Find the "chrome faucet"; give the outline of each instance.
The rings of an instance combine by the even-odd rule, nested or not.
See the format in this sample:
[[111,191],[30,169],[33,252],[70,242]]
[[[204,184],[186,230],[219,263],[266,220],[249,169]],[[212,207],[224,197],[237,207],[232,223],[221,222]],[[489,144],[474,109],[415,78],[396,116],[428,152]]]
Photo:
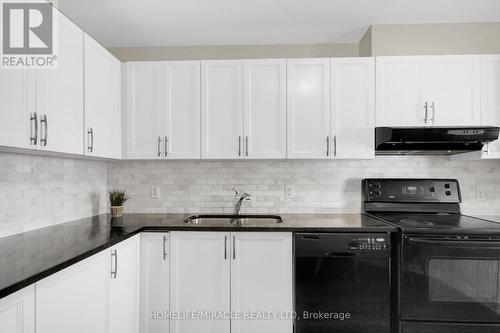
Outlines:
[[247,193],[240,194],[237,190],[233,188],[233,190],[235,193],[235,198],[234,215],[239,217],[241,208],[243,200],[249,200],[251,199],[251,195]]

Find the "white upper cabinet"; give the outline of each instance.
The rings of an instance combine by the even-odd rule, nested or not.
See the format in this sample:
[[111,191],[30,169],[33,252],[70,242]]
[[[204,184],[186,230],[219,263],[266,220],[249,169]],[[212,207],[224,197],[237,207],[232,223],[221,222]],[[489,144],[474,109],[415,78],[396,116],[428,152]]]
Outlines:
[[377,75],[376,94],[377,98],[376,119],[377,126],[469,126],[480,125],[480,56],[420,56],[416,57],[377,57]]
[[[482,72],[481,77],[481,115],[482,125],[487,126],[495,126],[500,127],[500,55],[488,55],[486,56],[482,56],[481,63]],[[500,141],[498,140],[488,145],[485,157],[491,156],[495,156],[496,158],[500,158]]]
[[431,85],[431,90],[429,98],[430,107],[429,111],[430,117],[427,124],[438,126],[461,126],[480,125],[481,121],[480,100],[480,56],[438,56],[436,57],[431,57],[427,60],[429,64],[431,76],[427,82]]
[[127,101],[125,121],[126,125],[124,134],[125,140],[125,158],[132,159],[144,159],[163,158],[163,137],[165,113],[164,110],[164,96],[165,92],[164,75],[164,66],[162,62],[129,62],[126,66],[126,97]]
[[0,300],[0,325],[2,333],[35,333],[35,288],[33,284]]
[[[171,248],[171,258],[170,310],[175,313],[211,311],[222,313],[230,313],[230,280],[229,233],[215,232],[170,232]],[[229,318],[215,318],[211,319],[170,319],[170,333],[194,333],[207,332],[230,333],[230,322]]]
[[121,127],[121,106],[120,102],[121,96],[121,85],[117,85],[117,80],[121,79],[121,63],[103,47],[85,33],[84,41],[85,102],[85,154],[87,155],[110,158],[120,158],[121,148],[114,143],[121,142],[121,136],[117,136],[121,131],[116,127]]
[[108,333],[139,333],[139,307],[140,265],[140,236],[136,235],[129,239],[125,240],[108,250],[110,258],[109,309],[109,323]]
[[252,60],[244,61],[244,145],[243,149],[245,157],[252,158],[286,158],[286,60],[280,59],[262,60]]
[[169,303],[170,299],[169,295],[170,281],[170,246],[169,233],[145,232],[141,234],[141,248],[140,252],[141,260],[141,274],[140,281],[141,285],[140,318],[140,333],[169,333],[169,319],[156,319],[151,317],[151,313],[155,311],[163,311],[167,312],[170,310]]
[[20,148],[36,148],[38,141],[38,131],[35,131],[38,125],[39,118],[36,118],[34,102],[35,87],[34,72],[29,70],[11,69],[0,69],[0,146],[4,146]]
[[287,105],[288,109],[287,118],[288,137],[287,142],[289,158],[325,158],[329,157],[330,135],[330,59],[297,59],[287,61]]
[[110,258],[108,252],[104,251],[80,262],[37,282],[35,286],[36,290],[36,333],[42,333],[108,333],[108,301],[110,273]]
[[179,159],[200,159],[200,66],[200,62],[196,61],[187,61],[185,62],[169,62],[165,63],[165,118],[164,145],[163,154],[166,158]]
[[[269,311],[280,314],[293,311],[292,298],[292,263],[293,259],[292,250],[292,238],[291,233],[236,232],[238,233],[231,233],[233,245],[233,250],[231,264],[231,312],[240,313],[259,311]],[[231,332],[238,333],[289,333],[293,331],[293,323],[291,318],[279,318],[271,320],[247,320],[243,318],[231,320]]]
[[201,115],[202,157],[206,159],[214,159],[223,158],[232,159],[243,156],[243,62],[238,60],[232,61],[202,61],[201,90]]
[[332,132],[330,157],[343,159],[367,159],[374,158],[375,89],[375,58],[343,58],[341,59],[332,59],[331,66],[331,128]]
[[427,90],[425,57],[376,57],[376,126],[422,126],[426,125],[425,101]]
[[[481,57],[481,126],[493,126],[500,127],[500,55],[485,55]],[[459,160],[500,159],[500,141],[496,140],[484,147],[483,151],[479,152],[474,152],[457,155],[452,156],[452,159]]]
[[131,62],[127,63],[126,81],[127,91],[126,129],[124,135],[126,144],[125,153],[127,159],[195,159],[200,158],[200,64],[197,60],[190,62]]
[[57,69],[38,69],[36,79],[36,111],[38,115],[39,127],[39,139],[38,145],[41,149],[64,153],[83,154],[83,94],[83,31],[55,9],[54,15],[58,22],[57,36],[58,40],[57,57]]

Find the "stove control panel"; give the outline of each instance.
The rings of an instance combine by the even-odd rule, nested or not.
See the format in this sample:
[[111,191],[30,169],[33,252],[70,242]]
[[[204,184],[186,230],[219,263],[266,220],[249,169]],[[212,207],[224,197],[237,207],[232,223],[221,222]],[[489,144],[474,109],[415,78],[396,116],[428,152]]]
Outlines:
[[458,180],[444,179],[365,179],[363,182],[364,197],[366,202],[387,202],[396,203],[400,202],[423,203],[461,203],[461,198]]
[[369,236],[364,235],[359,237],[353,238],[349,243],[349,250],[356,251],[382,251],[388,249],[388,240],[383,236],[379,235]]

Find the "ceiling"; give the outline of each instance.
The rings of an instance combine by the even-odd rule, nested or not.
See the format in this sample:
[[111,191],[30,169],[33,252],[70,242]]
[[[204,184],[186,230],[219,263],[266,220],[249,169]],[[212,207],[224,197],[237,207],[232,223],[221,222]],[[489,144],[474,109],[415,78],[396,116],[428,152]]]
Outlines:
[[59,9],[107,47],[144,47],[167,46],[228,45],[339,43],[357,43],[370,25],[375,24],[484,22],[500,22],[500,0],[494,0],[174,0],[59,0]]

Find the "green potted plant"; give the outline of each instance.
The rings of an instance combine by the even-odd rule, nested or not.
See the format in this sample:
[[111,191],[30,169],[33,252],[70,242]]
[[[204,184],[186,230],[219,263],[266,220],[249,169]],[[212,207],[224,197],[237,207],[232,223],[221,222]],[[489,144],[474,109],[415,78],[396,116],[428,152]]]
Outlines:
[[111,209],[111,213],[112,217],[121,217],[123,214],[123,208],[125,203],[129,198],[127,195],[126,191],[116,190],[112,190],[114,191],[109,192],[109,196]]

